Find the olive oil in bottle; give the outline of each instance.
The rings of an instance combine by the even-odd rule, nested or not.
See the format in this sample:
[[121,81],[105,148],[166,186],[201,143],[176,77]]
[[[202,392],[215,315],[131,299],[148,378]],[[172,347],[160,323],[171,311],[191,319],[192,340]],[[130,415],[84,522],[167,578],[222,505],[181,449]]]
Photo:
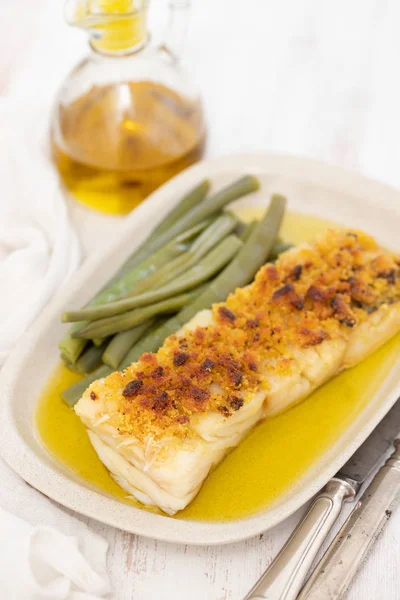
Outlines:
[[[51,132],[53,157],[65,185],[78,200],[94,208],[111,213],[123,214],[131,210],[161,184],[200,158],[204,152],[205,131],[202,106],[198,95],[181,70],[175,55],[166,46],[154,47],[148,44],[146,21],[147,2],[143,0],[93,0],[89,3],[78,0],[70,0],[67,4],[70,23],[90,32],[92,52],[71,73],[62,87],[54,110]],[[173,13],[170,34],[181,33],[184,5],[172,2]]]

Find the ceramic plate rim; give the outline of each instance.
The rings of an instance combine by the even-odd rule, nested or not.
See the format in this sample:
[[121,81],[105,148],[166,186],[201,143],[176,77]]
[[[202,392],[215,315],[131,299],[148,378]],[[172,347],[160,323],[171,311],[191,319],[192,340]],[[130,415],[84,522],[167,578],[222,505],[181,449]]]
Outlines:
[[[368,421],[354,436],[343,451],[329,460],[329,465],[305,490],[283,504],[263,511],[244,519],[225,522],[198,522],[175,519],[147,512],[122,503],[80,483],[78,479],[61,467],[56,468],[51,460],[46,461],[28,445],[21,435],[14,417],[14,397],[13,393],[30,348],[35,344],[39,344],[54,313],[60,311],[65,303],[67,286],[63,286],[57,295],[19,342],[0,372],[0,454],[13,470],[32,486],[69,509],[107,524],[139,535],[172,542],[206,545],[236,542],[258,534],[278,524],[299,508],[316,493],[353,453],[388,411],[400,395],[400,383],[393,387]],[[273,154],[240,154],[200,162],[186,170],[160,188],[130,215],[106,250],[88,259],[67,284],[69,289],[77,290],[112,252],[124,236],[146,224],[146,219],[161,220],[168,207],[167,199],[179,196],[179,190],[184,190],[194,182],[206,176],[211,178],[228,171],[244,172],[257,171],[267,172],[275,170],[282,173],[289,172],[311,183],[323,183],[338,191],[356,194],[365,198],[373,197],[390,199],[390,204],[400,203],[400,192],[389,186],[335,166],[327,165],[311,159]],[[382,210],[397,219],[397,212],[387,206]],[[376,202],[366,201],[366,206],[376,206]],[[141,236],[140,232],[135,238],[138,244]]]

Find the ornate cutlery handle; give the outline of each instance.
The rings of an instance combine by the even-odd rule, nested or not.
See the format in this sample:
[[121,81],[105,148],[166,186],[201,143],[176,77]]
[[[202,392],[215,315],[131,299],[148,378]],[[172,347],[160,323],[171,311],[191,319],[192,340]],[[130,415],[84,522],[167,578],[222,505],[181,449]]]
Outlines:
[[335,477],[327,484],[315,499],[304,517],[280,552],[263,575],[249,593],[244,600],[295,600],[303,584],[308,571],[325,538],[341,512],[343,502],[354,499],[357,490],[352,482]]
[[299,600],[339,600],[343,597],[358,569],[385,525],[393,510],[400,500],[400,440],[396,440],[395,444],[396,450],[378,472],[374,479],[361,498],[356,507],[344,524],[307,583],[299,597]]

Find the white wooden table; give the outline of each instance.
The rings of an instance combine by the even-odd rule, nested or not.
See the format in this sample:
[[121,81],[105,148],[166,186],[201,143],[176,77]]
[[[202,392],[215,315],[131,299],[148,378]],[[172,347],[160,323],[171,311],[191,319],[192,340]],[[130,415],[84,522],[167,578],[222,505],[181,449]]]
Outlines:
[[[201,87],[207,110],[209,129],[208,156],[253,151],[275,151],[310,156],[357,170],[395,185],[400,186],[400,88],[398,72],[400,57],[400,3],[396,0],[279,0],[194,0],[186,58],[193,76]],[[298,521],[298,513],[266,534],[243,543],[224,547],[185,547],[139,538],[86,519],[90,526],[110,541],[109,568],[115,591],[114,598],[120,600],[239,600],[267,566]],[[87,49],[83,34],[68,29],[62,22],[61,0],[2,0],[0,26],[0,94],[22,94],[31,102],[34,97],[50,98],[60,81]],[[398,509],[349,592],[349,600],[398,600],[400,596],[400,513]],[[86,254],[99,247],[120,224],[120,220],[95,214],[70,201],[72,216],[78,227]],[[164,9],[164,0],[153,0],[153,19],[157,22]]]

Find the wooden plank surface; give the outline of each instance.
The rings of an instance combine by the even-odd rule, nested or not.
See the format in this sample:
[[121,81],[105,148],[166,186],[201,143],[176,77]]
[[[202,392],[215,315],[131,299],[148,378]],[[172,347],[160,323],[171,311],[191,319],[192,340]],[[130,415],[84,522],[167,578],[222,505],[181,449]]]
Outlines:
[[[338,0],[334,3],[317,0],[246,0],[194,0],[185,61],[202,91],[209,123],[208,156],[239,152],[274,151],[310,156],[357,170],[395,185],[400,186],[400,88],[398,75],[400,6],[398,0]],[[240,600],[271,560],[294,527],[299,517],[298,513],[263,536],[230,546],[201,548],[172,545],[136,537],[92,521],[83,519],[110,542],[109,567],[117,600]],[[17,94],[41,103],[47,111],[55,91],[65,75],[87,49],[83,33],[70,30],[63,24],[60,0],[2,0],[0,26],[0,95]],[[396,511],[350,591],[349,600],[398,600],[400,596],[400,511]],[[71,202],[70,209],[88,254],[104,243],[105,233],[115,233],[120,221],[89,212]],[[153,22],[161,21],[166,10],[164,0],[153,0]]]

